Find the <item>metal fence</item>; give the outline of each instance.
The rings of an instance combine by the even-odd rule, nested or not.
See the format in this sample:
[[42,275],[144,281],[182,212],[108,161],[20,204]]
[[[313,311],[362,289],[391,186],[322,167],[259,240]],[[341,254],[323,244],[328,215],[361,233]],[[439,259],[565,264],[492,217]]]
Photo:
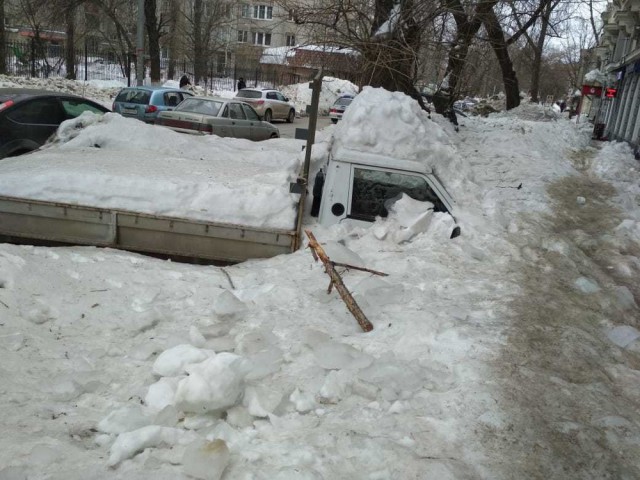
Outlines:
[[[40,43],[33,39],[25,42],[7,42],[6,54],[7,75],[41,78],[67,77],[67,66],[65,62],[65,46],[63,42],[55,43]],[[85,48],[75,49],[75,78],[79,80],[114,80],[130,85],[136,85],[136,68],[134,55],[123,56],[112,51],[96,50]],[[296,83],[301,80],[298,75],[279,72],[274,69],[266,69],[260,66],[253,68],[228,68],[213,64],[197,84],[209,90],[235,90],[239,78],[243,78],[247,86],[257,86],[271,88],[281,85]],[[195,84],[193,63],[185,59],[175,61],[173,79],[177,80],[184,75],[188,76],[192,84]],[[161,82],[168,81],[169,58],[161,58]],[[148,64],[145,68],[145,77],[148,77]]]

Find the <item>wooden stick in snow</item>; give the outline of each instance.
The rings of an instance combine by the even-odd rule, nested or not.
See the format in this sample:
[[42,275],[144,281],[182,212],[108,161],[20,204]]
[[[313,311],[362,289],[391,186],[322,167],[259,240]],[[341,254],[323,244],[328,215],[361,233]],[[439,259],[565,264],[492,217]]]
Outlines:
[[356,319],[364,332],[368,332],[373,330],[373,325],[366,317],[344,284],[341,277],[336,271],[333,264],[310,230],[305,230],[305,233],[309,239],[309,246],[315,258],[317,256],[324,264],[326,273],[330,276],[331,281],[330,288],[333,284],[349,310]]

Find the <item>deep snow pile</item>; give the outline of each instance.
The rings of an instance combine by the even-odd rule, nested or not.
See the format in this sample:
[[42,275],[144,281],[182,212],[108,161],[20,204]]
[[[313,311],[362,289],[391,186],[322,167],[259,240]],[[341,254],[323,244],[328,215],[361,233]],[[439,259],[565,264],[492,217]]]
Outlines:
[[120,89],[127,85],[117,81],[92,80],[85,82],[70,80],[61,77],[57,77],[48,79],[19,77],[0,75],[0,87],[40,89],[65,92],[89,98],[111,109],[113,100]]
[[[331,77],[323,77],[322,88],[319,99],[319,112],[323,115],[327,115],[330,108],[338,97],[345,94],[354,95],[358,94],[358,87],[350,81]],[[297,112],[302,113],[306,112],[306,107],[311,105],[311,99],[312,91],[309,87],[309,82],[304,83],[295,84],[282,87],[282,93],[290,99],[295,105]]]
[[[343,271],[345,282],[376,329],[364,335],[334,291],[327,295],[327,277],[308,251],[223,268],[175,264],[128,253],[92,248],[46,248],[0,245],[1,394],[0,478],[99,479],[387,479],[638,478],[640,332],[638,326],[640,231],[638,227],[638,169],[627,146],[611,144],[599,150],[588,146],[589,134],[567,121],[537,122],[515,113],[463,120],[458,136],[440,116],[415,122],[403,116],[405,99],[390,95],[379,107],[415,129],[428,125],[440,141],[431,145],[453,155],[444,169],[457,202],[463,236],[447,241],[430,228],[407,238],[400,234],[413,205],[405,198],[390,215],[367,228],[310,226],[332,258],[388,273],[387,278],[356,271]],[[345,142],[349,137],[374,151],[392,149],[393,136],[379,135],[378,142],[359,130],[389,128],[398,137],[397,152],[429,157],[424,134],[411,138],[389,127],[390,117],[357,114],[382,92],[365,93],[351,120],[362,128],[335,133]],[[317,164],[331,148],[329,142],[317,145]],[[135,162],[138,149],[131,149],[130,162]],[[257,153],[264,145],[249,144]]]
[[296,179],[301,159],[299,141],[272,140],[257,145],[249,140],[212,136],[202,137],[179,134],[163,127],[149,125],[111,113],[99,117],[88,112],[75,119],[64,122],[58,130],[55,141],[43,149],[28,156],[5,159],[0,164],[0,191],[2,195],[132,211],[174,217],[283,229],[293,229],[297,196],[289,192],[289,181]]

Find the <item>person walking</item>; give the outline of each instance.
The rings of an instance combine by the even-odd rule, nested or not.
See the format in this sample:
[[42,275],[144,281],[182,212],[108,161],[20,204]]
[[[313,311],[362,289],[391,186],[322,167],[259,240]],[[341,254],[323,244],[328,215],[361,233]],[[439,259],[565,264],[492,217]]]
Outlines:
[[186,88],[187,86],[191,85],[191,83],[189,79],[186,75],[183,75],[180,80],[179,83],[179,88],[182,89]]
[[237,83],[237,90],[240,90],[246,88],[246,85],[244,81],[243,77],[240,77]]

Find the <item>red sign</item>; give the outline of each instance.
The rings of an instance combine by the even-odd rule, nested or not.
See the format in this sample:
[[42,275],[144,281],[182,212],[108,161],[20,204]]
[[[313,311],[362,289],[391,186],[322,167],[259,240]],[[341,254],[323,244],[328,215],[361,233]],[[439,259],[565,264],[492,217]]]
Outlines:
[[602,87],[598,86],[583,85],[582,88],[582,94],[585,95],[601,96],[602,92]]
[[615,98],[617,93],[617,89],[613,88],[607,88],[605,92],[605,96],[608,98]]

